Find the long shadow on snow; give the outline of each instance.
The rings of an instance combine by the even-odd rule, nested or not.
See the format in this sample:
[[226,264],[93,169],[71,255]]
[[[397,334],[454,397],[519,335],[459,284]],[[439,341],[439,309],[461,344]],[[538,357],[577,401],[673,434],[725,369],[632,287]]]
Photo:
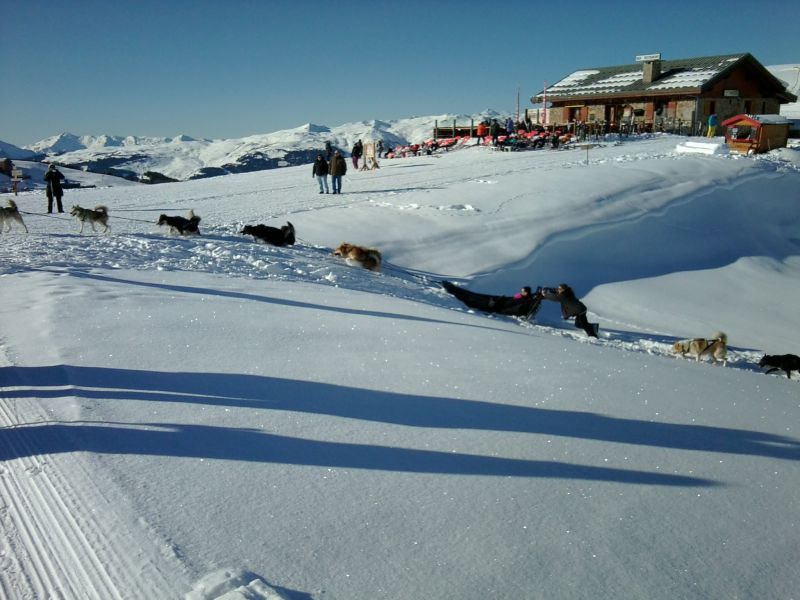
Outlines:
[[638,484],[681,486],[714,486],[720,484],[703,478],[543,461],[502,458],[361,444],[320,441],[276,435],[255,430],[199,425],[159,423],[111,424],[80,423],[36,424],[0,429],[0,461],[33,455],[64,453],[80,451],[107,454],[184,457],[312,466],[331,468],[377,470],[393,472],[513,477],[544,477],[558,479],[577,479]]
[[669,423],[611,417],[600,414],[518,406],[490,402],[400,394],[321,383],[242,374],[169,372],[69,366],[0,368],[0,382],[20,389],[0,389],[0,395],[7,398],[43,398],[80,397],[97,400],[126,400],[191,403],[316,414],[422,428],[465,429],[540,434],[652,447],[766,457],[790,460],[800,460],[800,439],[755,431],[698,425]]

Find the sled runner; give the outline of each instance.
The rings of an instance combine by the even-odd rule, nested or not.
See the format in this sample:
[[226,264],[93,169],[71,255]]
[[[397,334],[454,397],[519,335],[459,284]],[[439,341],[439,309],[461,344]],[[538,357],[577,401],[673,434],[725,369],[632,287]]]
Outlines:
[[447,291],[469,307],[483,312],[520,317],[526,320],[531,320],[539,310],[541,300],[536,292],[526,297],[518,298],[507,296],[497,296],[473,292],[460,288],[448,281],[442,281],[441,285]]

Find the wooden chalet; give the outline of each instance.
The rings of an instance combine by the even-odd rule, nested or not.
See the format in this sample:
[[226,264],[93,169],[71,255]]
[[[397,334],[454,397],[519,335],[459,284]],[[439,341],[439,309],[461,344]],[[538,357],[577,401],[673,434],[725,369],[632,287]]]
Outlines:
[[679,131],[690,134],[704,133],[709,115],[716,114],[720,122],[738,114],[778,114],[781,104],[797,101],[797,97],[786,90],[785,86],[749,53],[674,60],[662,60],[660,54],[640,55],[634,64],[577,70],[531,98],[532,104],[544,104],[545,108],[526,111],[526,116],[536,123],[550,127],[572,127],[577,124],[606,131]]

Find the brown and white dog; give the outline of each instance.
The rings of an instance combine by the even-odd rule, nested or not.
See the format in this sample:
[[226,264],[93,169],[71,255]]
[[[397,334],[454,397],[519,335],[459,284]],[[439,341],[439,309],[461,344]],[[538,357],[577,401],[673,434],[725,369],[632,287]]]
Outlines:
[[194,214],[193,210],[189,210],[188,219],[180,216],[170,216],[165,214],[161,214],[156,224],[160,226],[166,225],[170,227],[170,231],[176,233],[183,235],[199,235],[199,223],[202,218]]
[[344,242],[334,250],[333,254],[337,256],[342,256],[348,264],[356,263],[366,269],[373,271],[380,271],[382,259],[380,251],[375,248],[368,248],[351,244]]
[[72,207],[70,214],[78,219],[80,223],[80,232],[82,234],[85,222],[89,222],[93,231],[96,231],[95,227],[95,223],[100,223],[105,227],[104,232],[106,232],[110,229],[108,225],[108,210],[106,206],[100,205],[96,206],[95,209],[86,209],[76,205]]
[[24,228],[27,234],[28,230],[25,224],[14,200],[8,199],[8,207],[0,207],[0,231],[2,231],[3,225],[7,226],[6,232],[11,232],[11,222],[16,222]]
[[697,362],[705,356],[710,356],[714,362],[720,362],[724,365],[727,365],[727,335],[722,332],[717,332],[711,339],[699,338],[688,339],[676,341],[673,345],[672,349],[675,354],[681,356],[689,355],[694,356]]

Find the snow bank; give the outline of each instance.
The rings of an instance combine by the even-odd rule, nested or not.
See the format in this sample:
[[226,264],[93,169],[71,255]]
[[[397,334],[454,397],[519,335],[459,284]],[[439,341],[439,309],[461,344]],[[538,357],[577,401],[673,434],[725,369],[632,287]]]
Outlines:
[[688,153],[712,155],[719,155],[728,153],[727,145],[723,142],[708,142],[688,141],[677,145],[675,151],[679,153]]

